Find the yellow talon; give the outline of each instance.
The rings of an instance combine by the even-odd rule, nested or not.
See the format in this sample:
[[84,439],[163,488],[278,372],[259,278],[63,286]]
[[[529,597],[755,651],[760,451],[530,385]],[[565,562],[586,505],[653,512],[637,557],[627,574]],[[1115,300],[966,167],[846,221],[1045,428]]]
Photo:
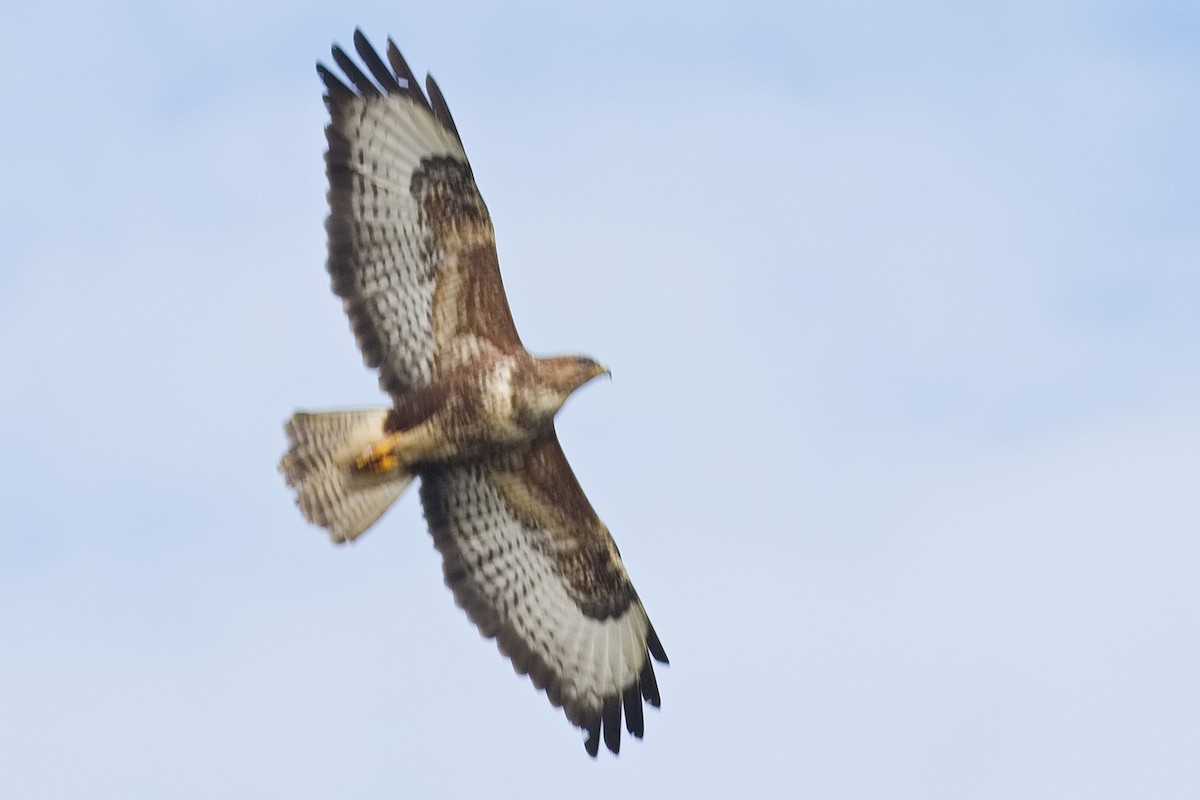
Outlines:
[[377,474],[380,473],[394,471],[400,467],[401,463],[392,450],[392,442],[388,439],[375,444],[367,453],[357,456],[354,462],[354,471],[360,473],[368,472]]

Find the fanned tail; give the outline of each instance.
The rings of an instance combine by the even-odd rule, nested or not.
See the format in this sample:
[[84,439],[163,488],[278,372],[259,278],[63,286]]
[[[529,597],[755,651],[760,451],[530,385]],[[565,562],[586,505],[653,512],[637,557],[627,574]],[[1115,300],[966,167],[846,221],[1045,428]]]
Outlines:
[[353,540],[367,529],[398,499],[413,480],[413,475],[402,468],[367,471],[356,469],[356,460],[385,436],[384,425],[390,410],[383,408],[310,413],[297,413],[285,425],[290,448],[278,466],[286,481],[297,493],[297,504],[306,520],[326,529],[333,541],[339,543]]

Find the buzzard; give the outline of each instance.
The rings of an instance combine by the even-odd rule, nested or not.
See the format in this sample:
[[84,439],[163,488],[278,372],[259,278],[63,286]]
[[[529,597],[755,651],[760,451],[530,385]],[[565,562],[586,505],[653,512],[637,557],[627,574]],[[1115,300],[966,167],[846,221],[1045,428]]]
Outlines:
[[318,63],[328,114],[326,167],[329,184],[328,269],[367,365],[379,370],[380,386],[391,397],[391,408],[296,413],[285,426],[289,449],[279,465],[305,519],[326,529],[334,543],[350,542],[367,530],[417,477],[425,516],[443,563],[445,583],[484,637],[495,638],[500,651],[585,733],[586,752],[595,757],[601,737],[613,754],[619,752],[622,721],[635,738],[643,735],[643,702],[659,707],[660,697],[651,658],[667,664],[667,657],[627,574],[614,541],[577,482],[556,437],[553,418],[571,392],[608,370],[583,356],[534,357],[519,340],[502,285],[492,225],[444,97],[431,76],[426,79],[427,96],[391,39],[383,60],[358,30],[353,41],[366,73],[336,44],[331,55],[344,78]]

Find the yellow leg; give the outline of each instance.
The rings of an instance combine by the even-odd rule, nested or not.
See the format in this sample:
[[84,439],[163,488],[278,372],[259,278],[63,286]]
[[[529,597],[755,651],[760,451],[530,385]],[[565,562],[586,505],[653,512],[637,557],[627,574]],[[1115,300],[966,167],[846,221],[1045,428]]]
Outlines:
[[396,453],[400,443],[401,434],[393,433],[373,445],[367,452],[355,457],[353,468],[356,473],[372,473],[376,474],[393,471],[401,467],[402,463]]

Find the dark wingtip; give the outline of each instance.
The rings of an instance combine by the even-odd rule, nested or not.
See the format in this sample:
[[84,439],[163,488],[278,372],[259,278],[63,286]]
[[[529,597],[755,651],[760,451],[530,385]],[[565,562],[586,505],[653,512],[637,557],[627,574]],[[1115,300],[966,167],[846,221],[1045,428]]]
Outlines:
[[623,703],[626,720],[626,726],[629,733],[637,738],[642,738],[644,733],[644,723],[641,694],[638,682],[635,681],[628,686],[623,694]]
[[599,747],[601,722],[598,715],[594,720],[590,721],[582,728],[586,731],[587,736],[584,742],[585,749],[591,758],[597,758]]
[[317,62],[316,67],[317,72],[326,88],[326,96],[331,100],[342,100],[355,97],[354,92],[321,62]]
[[641,693],[646,702],[655,707],[661,707],[661,700],[653,667],[653,663],[650,659],[646,659],[639,678]]
[[404,80],[403,93],[432,112],[429,102],[420,89],[420,84],[393,40],[389,37],[386,50],[386,56],[398,80]]
[[602,724],[604,740],[607,747],[613,754],[618,754],[620,750],[621,732],[621,696],[609,696],[604,702]]
[[649,651],[654,658],[658,661],[665,664],[669,664],[669,660],[654,628],[650,624],[647,634],[647,643]]
[[395,75],[391,71],[360,29],[356,29],[353,38],[355,49],[375,79],[388,94],[404,93],[404,88],[400,86]]
[[426,89],[435,118],[454,135],[461,145],[461,137],[457,129],[444,97],[432,75],[426,75]]
[[331,49],[331,53],[335,62],[363,97],[382,97],[382,91],[371,81],[345,52],[341,47],[335,44]]

